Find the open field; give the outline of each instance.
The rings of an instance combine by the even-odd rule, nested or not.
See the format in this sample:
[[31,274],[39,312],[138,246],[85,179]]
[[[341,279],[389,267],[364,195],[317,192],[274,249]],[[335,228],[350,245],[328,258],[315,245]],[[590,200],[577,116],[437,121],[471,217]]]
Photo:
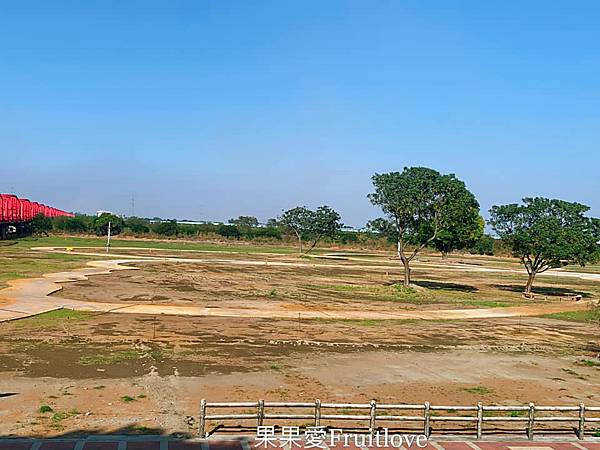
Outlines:
[[[506,258],[454,256],[445,261],[434,255],[421,256],[414,268],[415,289],[399,288],[400,264],[387,253],[320,251],[317,258],[298,258],[290,248],[274,247],[219,246],[170,242],[162,244],[124,240],[116,245],[110,258],[135,259],[136,270],[124,270],[65,284],[63,290],[52,295],[54,302],[72,300],[116,305],[195,306],[216,310],[233,309],[248,312],[244,317],[186,316],[159,314],[128,314],[59,310],[29,318],[0,324],[0,359],[1,383],[0,434],[5,435],[48,435],[84,431],[159,432],[193,434],[199,399],[239,401],[244,399],[362,401],[372,399],[406,403],[473,404],[478,401],[497,404],[533,402],[574,405],[579,402],[600,405],[600,324],[597,311],[590,304],[600,298],[600,283],[592,277],[583,279],[558,273],[539,277],[534,290],[539,294],[535,301],[521,299],[520,292],[526,278],[516,261]],[[32,246],[98,246],[100,241],[47,238],[0,248],[4,281],[21,266],[30,270],[18,276],[31,276],[83,266],[87,261],[103,259],[97,247],[62,253],[27,250]],[[383,314],[484,309],[494,311],[525,304],[534,306],[540,317],[483,318],[474,320],[367,319],[347,320],[326,316],[312,319],[308,313],[349,311]],[[579,294],[585,299],[577,311],[560,312],[544,318],[546,309],[574,305],[567,297]],[[252,311],[293,311],[292,317],[252,317]]]

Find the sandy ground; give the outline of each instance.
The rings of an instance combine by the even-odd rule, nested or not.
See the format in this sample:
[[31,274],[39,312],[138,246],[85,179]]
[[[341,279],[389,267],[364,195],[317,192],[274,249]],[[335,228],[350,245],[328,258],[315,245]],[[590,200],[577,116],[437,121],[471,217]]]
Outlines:
[[[576,405],[581,402],[600,406],[600,332],[598,325],[528,317],[522,311],[537,313],[573,306],[556,298],[571,292],[581,292],[593,300],[598,286],[594,280],[553,276],[539,281],[553,299],[523,307],[489,308],[482,318],[471,320],[439,320],[441,312],[484,311],[471,302],[499,300],[521,305],[518,274],[502,272],[463,271],[443,265],[436,270],[416,271],[416,278],[425,282],[417,298],[390,298],[389,283],[395,276],[392,271],[370,263],[356,269],[354,261],[296,263],[288,257],[202,255],[208,261],[150,261],[137,255],[139,270],[123,270],[86,279],[85,274],[105,269],[106,265],[76,272],[78,280],[58,295],[45,297],[66,274],[21,284],[31,290],[17,290],[32,307],[38,302],[68,302],[121,307],[133,302],[152,314],[91,312],[56,318],[40,316],[0,324],[0,435],[43,436],[82,432],[106,432],[194,434],[200,399],[215,401],[270,400],[350,402],[374,399],[392,403],[475,404],[478,400],[488,404],[538,403]],[[161,314],[162,308],[188,308],[212,311],[237,310],[246,317],[203,314],[196,317]],[[341,309],[360,313],[355,320],[333,320],[331,314]],[[498,311],[513,309],[515,317],[498,318]],[[308,318],[311,308],[329,313]],[[420,321],[418,314],[439,314]],[[45,404],[53,411],[39,412]],[[288,319],[280,311],[293,311]]]
[[[31,319],[5,324],[0,328],[0,391],[16,394],[2,398],[0,429],[2,434],[41,435],[58,434],[79,429],[105,432],[130,427],[131,432],[144,426],[173,433],[192,433],[199,400],[234,401],[263,398],[273,401],[282,400],[366,401],[372,398],[387,402],[448,404],[505,403],[579,404],[600,404],[600,366],[586,365],[600,349],[597,327],[545,319],[512,319],[448,322],[388,322],[382,327],[359,323],[311,321],[303,323],[257,319],[240,321],[221,318],[199,318],[195,321],[166,315],[152,320],[145,316],[104,314],[91,318],[41,327]],[[40,414],[37,409],[47,403],[55,412],[70,413],[65,419],[53,420],[52,413]],[[124,402],[123,396],[130,396],[134,401]]]

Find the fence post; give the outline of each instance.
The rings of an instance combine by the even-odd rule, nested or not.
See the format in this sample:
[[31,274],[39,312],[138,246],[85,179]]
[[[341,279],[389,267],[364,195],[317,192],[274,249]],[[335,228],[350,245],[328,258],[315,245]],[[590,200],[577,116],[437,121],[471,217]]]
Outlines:
[[199,428],[199,432],[200,438],[204,438],[205,436],[205,432],[206,410],[206,399],[202,399],[200,405],[200,409]]
[[585,405],[584,403],[580,403],[579,414],[579,422],[578,433],[578,437],[580,440],[584,438],[585,430]]
[[258,401],[257,420],[257,426],[263,426],[264,420],[264,405],[265,401],[262,399]]
[[532,440],[533,438],[533,432],[535,416],[535,407],[534,403],[530,403],[529,406],[529,411],[528,426],[527,433],[528,439]]
[[424,406],[424,433],[427,438],[431,437],[430,436],[430,403],[425,401]]
[[320,399],[316,399],[315,402],[315,425],[316,427],[320,426],[321,414],[321,401]]
[[482,437],[483,414],[483,407],[481,402],[477,402],[477,439],[481,439]]
[[374,435],[376,430],[376,402],[375,400],[371,400],[370,405],[370,426],[369,424],[371,434]]

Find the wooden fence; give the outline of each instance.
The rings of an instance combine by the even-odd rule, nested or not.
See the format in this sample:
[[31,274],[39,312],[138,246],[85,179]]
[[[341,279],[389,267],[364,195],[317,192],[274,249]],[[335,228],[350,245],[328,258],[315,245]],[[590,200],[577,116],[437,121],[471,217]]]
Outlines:
[[[208,402],[203,398],[200,408],[199,433],[202,438],[207,436],[206,422],[212,421],[251,420],[258,426],[263,426],[265,421],[300,420],[310,420],[311,426],[324,426],[331,421],[348,421],[368,425],[369,432],[373,434],[381,423],[420,423],[420,432],[429,437],[434,423],[447,422],[472,424],[477,440],[482,437],[485,423],[521,423],[525,425],[524,431],[529,439],[533,439],[535,424],[548,423],[568,424],[558,431],[571,434],[575,433],[579,439],[583,439],[586,432],[586,425],[590,430],[596,422],[600,428],[600,406],[587,406],[582,403],[577,406],[538,406],[534,404],[513,406],[483,405],[479,403],[475,406],[447,406],[433,405],[429,403],[409,405],[405,404],[379,404],[374,400],[364,404],[323,403],[318,399],[313,402],[267,402],[263,400],[256,402],[242,402],[230,403]],[[253,413],[209,414],[207,410],[246,409],[252,408]],[[293,410],[302,409],[306,410],[310,409],[310,413],[303,413],[275,412],[281,409]],[[327,413],[333,410],[354,410],[356,414]],[[442,412],[455,415],[438,415]],[[496,414],[509,414],[504,416]],[[558,413],[562,415],[552,415]]]

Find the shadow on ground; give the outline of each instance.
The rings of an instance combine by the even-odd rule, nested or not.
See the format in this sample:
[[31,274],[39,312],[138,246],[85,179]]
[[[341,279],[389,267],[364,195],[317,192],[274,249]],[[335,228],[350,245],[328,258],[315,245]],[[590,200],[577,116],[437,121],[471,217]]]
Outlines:
[[476,287],[468,285],[449,282],[430,281],[426,281],[414,281],[413,283],[418,286],[429,289],[436,290],[443,290],[456,291],[470,293],[477,292],[478,290]]
[[[593,296],[588,292],[576,291],[570,288],[552,287],[535,287],[531,290],[534,294],[551,296],[565,296],[570,297],[580,295],[584,298],[589,298]],[[524,289],[524,285],[505,285],[495,284],[491,286],[501,290],[522,293]]]

